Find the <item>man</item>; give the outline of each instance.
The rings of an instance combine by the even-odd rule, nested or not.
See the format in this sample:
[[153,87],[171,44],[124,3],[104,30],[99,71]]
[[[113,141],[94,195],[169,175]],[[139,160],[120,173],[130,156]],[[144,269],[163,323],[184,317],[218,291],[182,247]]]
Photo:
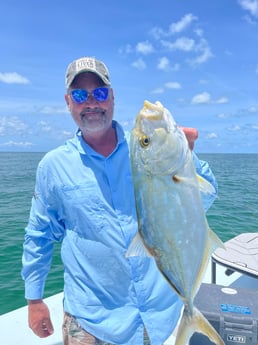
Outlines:
[[[42,300],[45,280],[50,267],[54,242],[62,240],[61,254],[64,265],[64,311],[63,336],[65,345],[123,344],[132,345],[151,344],[160,345],[169,337],[177,323],[182,307],[182,302],[161,275],[153,258],[126,258],[127,249],[137,232],[137,223],[130,167],[128,144],[122,127],[113,119],[114,105],[114,96],[107,67],[102,62],[90,57],[83,57],[72,62],[68,67],[66,74],[66,93],[65,100],[73,118],[79,129],[73,139],[67,141],[66,144],[48,153],[39,164],[37,171],[35,196],[32,201],[31,213],[25,236],[22,274],[25,281],[25,296],[28,300],[29,326],[40,337],[46,337],[53,333],[53,329],[48,308]],[[214,177],[206,162],[201,162],[194,156],[198,172],[217,188]],[[184,129],[191,148],[196,137],[196,130]],[[214,196],[203,201],[206,208],[212,203]]]

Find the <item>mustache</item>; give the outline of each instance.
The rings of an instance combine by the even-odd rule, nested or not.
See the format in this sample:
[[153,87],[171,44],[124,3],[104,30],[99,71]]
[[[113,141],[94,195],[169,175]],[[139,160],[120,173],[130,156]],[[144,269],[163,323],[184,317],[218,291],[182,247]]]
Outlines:
[[92,114],[93,113],[100,113],[104,115],[107,112],[101,108],[97,107],[91,108],[93,107],[87,107],[83,109],[80,114],[82,116],[86,115],[90,113]]

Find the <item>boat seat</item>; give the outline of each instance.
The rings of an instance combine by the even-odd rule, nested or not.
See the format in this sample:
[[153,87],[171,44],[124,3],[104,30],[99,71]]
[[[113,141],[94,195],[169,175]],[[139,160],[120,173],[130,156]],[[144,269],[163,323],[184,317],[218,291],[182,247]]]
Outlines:
[[242,274],[248,275],[258,279],[258,233],[243,233],[224,243],[225,248],[220,248],[216,249],[211,258],[211,263],[212,283],[216,284],[216,264],[219,264],[227,268],[226,275],[229,275],[236,271]]

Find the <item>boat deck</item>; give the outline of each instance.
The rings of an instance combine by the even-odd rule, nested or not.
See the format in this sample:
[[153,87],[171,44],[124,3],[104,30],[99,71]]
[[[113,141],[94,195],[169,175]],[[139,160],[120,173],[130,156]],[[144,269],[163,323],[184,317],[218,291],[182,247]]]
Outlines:
[[[55,331],[54,334],[47,338],[40,339],[28,328],[27,313],[27,306],[18,309],[0,316],[0,344],[17,345],[23,344],[30,345],[62,345],[62,335],[61,328],[63,316],[62,303],[63,294],[60,293],[45,299],[45,301],[49,307]],[[227,268],[221,265],[217,265],[216,272],[217,270],[217,284],[232,287],[241,287],[253,289],[258,289],[258,279],[236,272],[233,273],[229,276],[225,274]],[[211,273],[211,261],[203,282],[206,283],[211,283],[212,276]],[[173,345],[175,340],[172,335],[169,340],[164,345]]]

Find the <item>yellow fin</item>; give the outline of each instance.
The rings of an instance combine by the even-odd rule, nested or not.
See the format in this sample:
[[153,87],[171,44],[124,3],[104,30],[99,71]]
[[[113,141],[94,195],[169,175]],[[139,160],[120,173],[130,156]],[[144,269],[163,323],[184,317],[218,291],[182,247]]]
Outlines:
[[179,325],[178,331],[176,335],[176,340],[175,345],[189,344],[188,343],[191,337],[195,332],[201,333],[205,335],[213,342],[218,345],[225,345],[223,340],[217,332],[208,321],[201,313],[198,309],[194,307],[192,315],[185,309]]
[[[201,176],[197,174],[196,175],[196,176],[199,188],[199,191],[204,193],[207,194],[211,194],[211,195],[216,193],[216,191],[213,185]],[[181,175],[174,175],[172,177],[172,181],[175,183],[185,183],[191,185],[195,186],[194,185],[195,182],[192,179],[180,176]]]
[[209,182],[201,176],[197,174],[197,179],[199,186],[199,190],[204,193],[207,194],[215,194],[216,192],[214,186]]

